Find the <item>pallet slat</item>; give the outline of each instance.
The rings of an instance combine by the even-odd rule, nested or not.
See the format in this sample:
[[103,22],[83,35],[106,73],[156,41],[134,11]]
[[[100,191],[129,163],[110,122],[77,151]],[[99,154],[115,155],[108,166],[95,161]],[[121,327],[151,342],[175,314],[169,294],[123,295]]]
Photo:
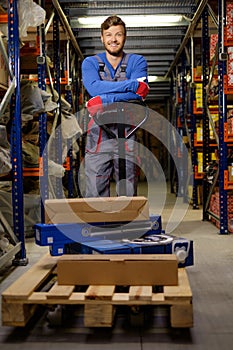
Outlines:
[[184,269],[179,269],[178,272],[178,285],[176,286],[164,286],[164,295],[166,300],[179,298],[179,299],[183,298],[185,299],[190,298],[192,297],[192,293],[189,282],[186,270]]
[[57,299],[62,298],[66,299],[70,297],[75,288],[75,286],[72,286],[58,285],[56,282],[52,288],[51,288],[47,294],[47,298],[49,299],[54,298],[52,299],[56,298]]
[[29,297],[29,295],[37,289],[45,280],[52,272],[55,267],[56,267],[57,259],[56,257],[53,257],[47,254],[44,256],[18,279],[5,290],[2,294],[3,297],[7,297],[7,299],[21,299],[23,300]]
[[102,286],[100,285],[96,286],[90,285],[87,290],[85,294],[85,299],[96,300],[111,300],[115,290],[115,285],[111,286],[112,285],[106,285]]
[[151,300],[152,298],[152,286],[130,286],[129,293],[129,300]]

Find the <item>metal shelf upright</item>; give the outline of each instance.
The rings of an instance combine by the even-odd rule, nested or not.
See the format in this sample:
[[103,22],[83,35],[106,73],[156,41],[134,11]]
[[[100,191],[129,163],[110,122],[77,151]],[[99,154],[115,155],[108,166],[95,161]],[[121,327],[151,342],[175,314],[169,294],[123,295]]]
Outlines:
[[[197,152],[196,148],[194,144],[194,135],[196,128],[196,117],[193,110],[193,106],[195,97],[195,84],[193,78],[193,59],[191,59],[191,79],[189,95],[189,99],[188,106],[189,104],[190,125],[190,137],[191,153],[191,157],[193,173],[193,177],[192,198],[192,203],[193,209],[199,209],[198,192],[198,187],[199,181],[196,177],[196,170],[198,166],[197,157]],[[193,57],[193,51],[192,53],[193,48],[192,41],[191,44],[191,57]]]
[[[13,218],[14,233],[15,235],[21,243],[21,250],[17,253],[13,262],[16,265],[25,265],[29,262],[26,256],[24,226],[24,204],[23,181],[22,152],[21,116],[20,85],[20,69],[19,64],[20,60],[19,33],[17,0],[8,0],[8,49],[9,63],[14,77],[16,81],[16,85],[14,93],[11,98],[10,104],[11,126],[11,133],[10,137],[11,141],[12,176],[12,196]],[[12,82],[12,77],[10,77],[10,78]]]
[[[176,68],[174,72],[174,78],[172,84],[172,88],[174,99],[170,102],[173,102],[175,107],[171,112],[172,116],[172,122],[177,131],[180,136],[176,141],[175,149],[177,149],[176,154],[176,160],[178,169],[175,169],[172,159],[170,165],[173,175],[171,172],[171,191],[176,193],[177,197],[182,197],[185,202],[188,198],[188,194],[186,190],[187,186],[186,187],[185,181],[187,177],[188,170],[187,169],[188,165],[184,163],[184,151],[185,145],[184,140],[187,135],[186,124],[186,112],[187,90],[187,83],[186,79],[187,67],[187,61],[184,53],[181,57],[181,62]],[[179,168],[179,177],[177,171]],[[173,140],[170,141],[173,142]]]
[[224,31],[226,24],[226,0],[218,0],[219,15],[218,42],[218,64],[219,86],[219,96],[218,100],[219,110],[219,191],[220,203],[219,207],[220,215],[220,234],[228,234],[228,215],[227,190],[224,186],[224,175],[228,168],[227,159],[228,146],[224,139],[224,126],[227,121],[227,101],[226,96],[224,92],[224,88],[225,82],[224,77],[226,74],[227,58],[227,54],[226,49],[224,43],[224,39],[225,35]]
[[[67,139],[67,150],[68,148],[67,159],[69,160],[68,181],[68,197],[73,199],[74,195],[74,187],[73,182],[74,178],[73,173],[73,153],[72,138],[68,138],[70,139]],[[70,66],[70,41],[68,38],[66,46],[66,63],[67,79],[67,83],[65,87],[65,98],[68,103],[72,106],[73,106],[72,87],[71,87]]]
[[[54,50],[54,87],[57,93],[57,106],[58,104],[56,119],[55,140],[55,157],[54,161],[58,164],[62,165],[62,143],[61,120],[62,120],[61,113],[61,88],[60,83],[61,79],[60,62],[60,40],[59,17],[56,11],[53,20],[53,47],[57,49]],[[62,198],[63,195],[62,182],[60,178],[56,178],[55,183],[55,192],[56,198]]]
[[[44,200],[49,198],[48,189],[48,163],[47,140],[47,114],[42,112],[39,116],[39,172],[40,182],[41,204],[41,222],[44,223],[45,221]],[[45,25],[41,24],[38,28],[38,33],[40,45],[40,54],[37,58],[38,74],[38,86],[41,90],[46,91],[46,64],[45,41]],[[44,0],[40,0],[40,6],[44,7]]]
[[[210,136],[209,125],[209,120],[207,111],[206,96],[206,86],[208,85],[209,73],[209,38],[208,15],[208,9],[206,6],[202,14],[202,85],[203,83],[202,91],[203,109],[202,107],[203,129],[203,169],[204,173],[210,161],[210,155],[209,140]],[[208,220],[208,215],[206,209],[207,201],[210,188],[210,184],[203,177],[203,220]]]

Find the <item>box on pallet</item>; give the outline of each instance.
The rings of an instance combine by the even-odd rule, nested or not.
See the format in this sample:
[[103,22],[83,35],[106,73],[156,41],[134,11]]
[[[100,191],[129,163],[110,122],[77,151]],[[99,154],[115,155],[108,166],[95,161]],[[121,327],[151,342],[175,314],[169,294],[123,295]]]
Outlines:
[[49,199],[45,201],[45,221],[47,224],[54,223],[52,224],[67,223],[78,223],[85,222],[89,223],[106,222],[130,222],[134,220],[138,221],[141,220],[149,220],[149,210],[148,199],[142,196],[132,197],[127,197],[122,196],[122,197],[81,198],[65,199]]
[[62,255],[57,261],[57,280],[59,285],[127,285],[146,286],[161,285],[166,286],[177,285],[178,281],[178,264],[176,256],[173,254],[145,254],[127,255],[129,254],[109,255],[71,255]]

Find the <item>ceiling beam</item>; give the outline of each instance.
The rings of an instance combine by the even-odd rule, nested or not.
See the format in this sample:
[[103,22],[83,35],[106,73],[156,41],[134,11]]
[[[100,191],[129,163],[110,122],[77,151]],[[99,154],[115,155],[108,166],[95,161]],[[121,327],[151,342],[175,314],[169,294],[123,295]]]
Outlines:
[[206,6],[208,2],[208,0],[201,0],[197,10],[194,15],[192,21],[191,21],[187,30],[184,38],[177,52],[173,62],[172,63],[165,77],[167,77],[171,75],[173,69],[178,62],[179,59],[190,37],[194,31],[195,28],[202,14],[202,13]]

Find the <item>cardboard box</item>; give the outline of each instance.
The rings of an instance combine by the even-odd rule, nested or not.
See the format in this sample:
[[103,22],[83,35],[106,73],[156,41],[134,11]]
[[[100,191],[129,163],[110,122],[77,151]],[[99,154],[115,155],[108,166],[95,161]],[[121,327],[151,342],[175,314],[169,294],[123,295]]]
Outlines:
[[228,172],[229,176],[228,179],[231,183],[233,180],[233,166],[228,166]]
[[147,198],[142,196],[134,197],[125,197],[111,197],[89,198],[61,199],[49,199],[45,201],[45,223],[49,224],[50,223],[56,224],[63,223],[80,223],[85,222],[89,223],[104,222],[130,222],[134,220],[149,220],[149,207]]
[[109,255],[84,255],[64,255],[59,258],[57,264],[57,280],[59,285],[167,285],[177,285],[178,281],[178,263],[175,254],[133,254],[129,255],[125,254]]

